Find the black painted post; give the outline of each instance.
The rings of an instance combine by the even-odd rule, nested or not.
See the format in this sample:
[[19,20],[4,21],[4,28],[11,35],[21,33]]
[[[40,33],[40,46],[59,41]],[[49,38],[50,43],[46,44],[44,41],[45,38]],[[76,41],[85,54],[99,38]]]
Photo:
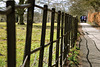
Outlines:
[[28,0],[28,3],[32,4],[30,5],[32,6],[28,8],[27,21],[27,25],[26,38],[25,48],[24,52],[24,56],[23,63],[26,57],[27,55],[28,57],[28,58],[25,64],[25,67],[30,67],[30,55],[31,47],[31,43],[32,31],[32,27],[33,21],[34,11],[33,13],[34,10],[35,0],[34,1],[32,0]]
[[[67,46],[66,42],[67,40],[65,35],[64,37],[64,56],[63,60],[67,59],[66,58],[66,44]],[[67,16],[65,12],[65,22],[64,26],[65,24],[64,29],[64,34],[66,34],[67,24]]]
[[77,36],[78,28],[78,16],[76,16],[76,38],[77,40]]
[[58,11],[58,15],[57,22],[57,38],[58,40],[56,44],[56,67],[58,67],[59,59],[59,43],[60,31],[60,23],[61,15],[61,11]]
[[51,15],[51,27],[50,36],[50,40],[51,44],[49,48],[49,60],[48,67],[51,67],[52,65],[52,54],[53,42],[54,30],[54,26],[55,14],[55,8],[52,8],[52,12],[53,11]]
[[71,49],[73,44],[72,41],[72,29],[73,31],[72,25],[72,21],[73,19],[71,15],[71,21],[70,26],[71,24],[70,29],[71,30],[70,34],[71,32],[70,36],[71,36],[70,40],[71,42],[70,41],[71,45]]
[[71,27],[72,30],[70,31],[72,32],[71,35],[71,39],[72,49],[74,47],[73,38],[73,28],[74,30],[73,23],[73,16],[70,18],[72,18]]
[[74,46],[74,40],[73,37],[74,39],[73,32],[74,28],[73,24],[74,20],[72,15],[72,49]]
[[60,51],[61,49],[60,56],[61,54],[60,59],[60,67],[62,67],[62,63],[63,59],[62,61],[63,57],[63,31],[64,23],[63,25],[64,21],[64,12],[62,12],[62,17],[61,30],[61,44]]
[[70,48],[70,15],[68,15],[68,38],[69,50]]
[[15,2],[13,1],[7,1],[6,5],[7,4],[6,6],[8,7],[9,6],[13,7],[12,8],[12,12],[7,15],[7,67],[16,67],[16,36],[15,23]]
[[75,21],[73,16],[73,48],[75,44]]
[[67,31],[66,40],[67,38],[66,42],[67,46],[66,44],[66,62],[68,60],[67,57],[68,59],[69,47],[68,38],[69,34],[68,36],[68,31],[69,29],[68,28],[69,16],[70,15],[66,14],[67,18],[66,25],[67,26],[66,33]]
[[77,37],[77,33],[76,35],[77,31],[77,25],[76,16],[75,19],[75,41]]
[[69,33],[70,29],[69,26],[70,28],[69,24],[70,26],[70,18],[68,13],[67,15],[67,54],[69,51],[68,47],[69,48],[70,47],[69,43],[70,44],[69,42],[70,32]]
[[73,17],[73,22],[74,20],[73,25],[74,26],[73,29],[74,27],[73,32],[73,38],[74,36],[73,42],[75,46],[75,17]]
[[[64,37],[64,59],[63,60],[65,60],[64,65],[66,65],[66,61],[67,61],[68,47],[69,45],[68,45],[68,36],[70,36],[68,35],[68,14],[65,14],[65,31],[64,31],[64,34],[66,34],[66,36]],[[66,33],[67,33],[67,34]],[[65,59],[66,59],[66,60]]]
[[68,28],[67,26],[68,30],[68,39],[67,37],[68,45],[68,53],[70,50],[70,15],[68,15]]
[[43,67],[43,60],[44,50],[45,38],[46,28],[47,16],[47,12],[48,6],[46,5],[44,5],[43,18],[42,24],[42,28],[41,41],[40,46],[42,47],[40,51],[39,60],[39,66],[37,67]]
[[73,18],[73,23],[72,21],[73,31],[73,35],[72,33],[73,41],[73,48],[75,44],[74,41],[74,16]]
[[72,17],[73,19],[72,25],[73,27],[73,35],[72,33],[73,41],[73,48],[75,44],[74,41],[74,17]]
[[69,15],[69,42],[70,48],[72,46],[71,43],[71,21],[72,23],[71,15]]

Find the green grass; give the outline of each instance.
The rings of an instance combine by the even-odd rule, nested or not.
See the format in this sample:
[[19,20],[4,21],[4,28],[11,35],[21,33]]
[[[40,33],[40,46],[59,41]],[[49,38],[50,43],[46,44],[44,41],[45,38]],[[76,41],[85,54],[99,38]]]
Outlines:
[[[22,65],[23,58],[25,45],[26,35],[26,25],[17,25],[16,23],[16,50],[17,54],[16,55],[16,59],[17,65],[15,66],[20,67],[20,65]],[[2,56],[0,56],[0,67],[6,67],[7,65],[7,37],[6,26],[6,22],[0,22],[0,54],[4,55]],[[35,23],[33,24],[32,33],[32,37],[31,50],[33,50],[37,48],[38,47],[40,47],[41,33],[42,23]],[[38,67],[37,64],[38,66],[39,55],[39,51],[37,52],[32,54],[31,57],[31,66]],[[43,63],[44,67],[47,67],[49,51],[48,48],[49,50],[49,45],[46,49],[45,47],[44,56],[44,65]],[[50,25],[52,24],[48,23],[47,24],[46,35],[45,44],[50,42]],[[56,38],[56,28],[57,24],[55,22],[54,37],[54,41]],[[54,50],[53,53],[53,59],[55,59],[55,48],[52,50]],[[53,60],[53,64],[54,62],[56,60]]]

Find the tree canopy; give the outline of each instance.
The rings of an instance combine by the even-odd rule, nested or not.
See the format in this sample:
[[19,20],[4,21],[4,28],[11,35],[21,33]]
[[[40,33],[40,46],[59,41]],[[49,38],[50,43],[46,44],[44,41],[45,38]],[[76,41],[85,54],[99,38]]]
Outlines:
[[99,6],[100,8],[100,0],[69,0],[68,4],[71,5],[69,7],[69,11],[68,12],[73,15],[78,15],[87,14],[87,12],[92,10],[93,11],[98,12],[100,10]]

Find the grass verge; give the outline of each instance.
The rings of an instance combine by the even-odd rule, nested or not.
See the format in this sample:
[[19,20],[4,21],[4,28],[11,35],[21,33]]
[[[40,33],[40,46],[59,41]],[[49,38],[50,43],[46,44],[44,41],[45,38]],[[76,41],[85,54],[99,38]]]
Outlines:
[[[26,37],[26,25],[17,25],[16,23],[16,61],[17,65],[15,66],[20,67],[20,65],[22,65],[23,58],[24,52],[25,43]],[[7,65],[7,33],[6,28],[7,30],[6,26],[6,22],[0,22],[0,67],[6,67]],[[33,50],[37,48],[38,47],[40,47],[41,33],[42,23],[35,23],[33,24],[32,33],[32,37],[31,50]],[[34,67],[38,67],[37,64],[38,66],[39,55],[39,51],[31,55],[31,66]],[[49,43],[50,39],[50,27],[51,23],[47,23],[46,32],[45,44],[48,43]],[[46,49],[45,47],[44,56],[44,65],[43,63],[44,67],[47,67],[48,60],[48,56],[47,56],[49,53],[49,49],[48,51],[49,47],[49,45]],[[55,22],[54,31],[54,41],[56,38],[56,28],[57,24]],[[55,58],[55,49],[56,49],[54,46],[53,51],[53,58]]]

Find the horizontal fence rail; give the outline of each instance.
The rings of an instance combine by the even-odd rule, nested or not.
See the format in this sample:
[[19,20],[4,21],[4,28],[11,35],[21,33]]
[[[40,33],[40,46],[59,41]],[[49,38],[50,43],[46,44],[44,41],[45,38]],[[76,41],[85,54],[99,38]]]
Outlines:
[[1,8],[0,13],[1,14],[5,14],[5,15],[10,13],[12,11],[12,7],[10,6],[8,6],[8,7],[2,10]]
[[31,4],[23,4],[19,5],[15,5],[15,8],[28,8],[32,6]]
[[[7,16],[7,48],[8,46],[7,52],[8,50],[7,55],[7,60],[8,58],[7,63],[8,67],[16,67],[16,34],[15,17],[15,9],[27,8],[28,9],[27,14],[27,27],[26,38],[25,47],[23,63],[21,66],[22,67],[30,67],[30,55],[38,51],[40,51],[39,58],[39,62],[38,67],[43,67],[44,49],[45,48],[49,46],[49,52],[48,67],[55,67],[53,66],[59,67],[60,64],[60,67],[62,67],[66,64],[68,56],[68,54],[70,50],[70,48],[73,48],[76,40],[77,39],[77,35],[78,21],[77,17],[74,17],[66,13],[60,11],[56,12],[55,9],[56,8],[48,9],[48,5],[44,5],[44,7],[42,7],[38,5],[35,4],[35,0],[34,1],[30,0],[28,0],[28,3],[30,4],[27,4],[15,5],[15,2],[13,1],[7,1],[7,8],[3,10],[0,10],[0,14],[3,14]],[[43,10],[42,29],[41,36],[41,40],[40,47],[37,48],[31,51],[31,42],[32,32],[32,28],[34,13],[34,7],[35,7],[39,8]],[[46,44],[45,43],[46,24],[47,22],[47,14],[49,10],[51,12],[51,20],[50,37],[50,42]],[[53,40],[54,34],[54,26],[55,14],[57,14],[57,36],[56,40]],[[52,64],[52,58],[53,46],[54,44],[52,43],[56,43],[56,51],[55,56],[56,54],[55,63],[56,64]],[[11,20],[12,19],[14,20]]]

